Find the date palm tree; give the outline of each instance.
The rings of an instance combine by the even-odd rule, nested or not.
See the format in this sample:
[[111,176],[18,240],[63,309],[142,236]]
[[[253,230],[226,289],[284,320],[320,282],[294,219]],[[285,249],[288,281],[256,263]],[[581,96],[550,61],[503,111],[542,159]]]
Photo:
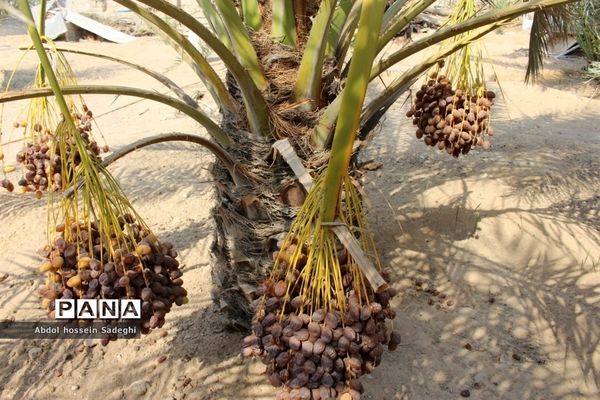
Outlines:
[[[483,36],[525,13],[536,11],[547,16],[552,7],[562,6],[574,0],[534,0],[497,8],[482,8],[459,20],[452,21],[424,37],[388,51],[393,40],[436,1],[402,0],[197,0],[206,18],[201,21],[166,0],[113,0],[137,14],[155,28],[164,39],[181,53],[219,107],[221,120],[213,120],[174,82],[144,66],[136,65],[104,55],[81,53],[120,62],[147,73],[171,89],[172,95],[164,95],[143,88],[91,85],[65,86],[52,79],[50,63],[45,63],[49,87],[10,92],[0,95],[0,102],[55,95],[92,94],[111,94],[135,96],[163,103],[184,113],[204,127],[210,138],[171,134],[149,137],[120,150],[105,160],[106,164],[138,148],[160,142],[186,140],[196,142],[215,154],[216,160],[212,172],[216,180],[217,201],[212,211],[216,229],[212,249],[213,258],[214,298],[232,326],[248,329],[252,312],[250,303],[257,295],[257,284],[268,276],[273,266],[272,252],[287,240],[314,243],[316,237],[331,242],[335,224],[354,226],[362,225],[363,215],[353,189],[356,184],[352,177],[360,141],[365,139],[389,109],[423,74]],[[225,76],[220,76],[204,54],[166,20],[166,16],[195,33],[227,69]],[[365,93],[384,72],[416,54],[418,62],[398,73],[393,82],[366,101]],[[41,60],[47,56],[31,17],[28,1],[19,0]],[[362,265],[364,274],[371,285],[378,284],[377,274]],[[369,250],[361,239],[362,248],[351,255],[357,259]],[[333,255],[329,252],[314,254],[314,263]],[[320,273],[329,276],[328,268],[337,263],[333,259]],[[314,225],[310,232],[300,229],[299,225]],[[355,205],[354,214],[348,211],[350,202]],[[330,293],[322,296],[324,302],[331,298]],[[334,295],[339,285],[333,281]],[[291,230],[296,237],[285,236]]]

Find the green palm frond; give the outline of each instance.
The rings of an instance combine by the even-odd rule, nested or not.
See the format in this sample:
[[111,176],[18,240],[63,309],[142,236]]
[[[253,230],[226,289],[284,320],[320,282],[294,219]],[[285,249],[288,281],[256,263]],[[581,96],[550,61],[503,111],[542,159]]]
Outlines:
[[549,49],[552,45],[561,42],[566,42],[571,31],[572,21],[572,14],[571,9],[566,5],[535,11],[530,35],[528,61],[527,70],[525,78],[525,82],[529,83],[535,81],[540,74],[543,67],[544,58],[548,55]]

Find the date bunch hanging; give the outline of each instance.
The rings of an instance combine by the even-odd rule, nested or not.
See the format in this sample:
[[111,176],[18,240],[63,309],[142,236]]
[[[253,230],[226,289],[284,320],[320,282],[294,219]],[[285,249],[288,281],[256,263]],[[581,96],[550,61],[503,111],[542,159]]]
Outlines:
[[[39,293],[43,298],[42,303],[50,318],[54,317],[54,299],[142,299],[142,318],[139,322],[141,333],[147,333],[164,325],[166,316],[174,305],[181,305],[187,302],[187,292],[183,287],[182,274],[176,252],[171,243],[159,241],[141,217],[134,209],[118,184],[96,156],[87,151],[87,144],[80,130],[61,120],[55,133],[55,146],[50,150],[51,156],[55,152],[62,155],[60,159],[60,178],[72,191],[63,195],[50,192],[49,219],[50,242],[40,251],[43,258],[39,270],[47,275],[47,283],[40,288]],[[115,337],[108,336],[102,339],[104,344]]]
[[[275,261],[271,276],[259,287],[259,296],[254,303],[256,312],[252,322],[252,333],[243,339],[242,354],[247,357],[259,357],[265,365],[269,382],[274,386],[282,388],[278,399],[359,399],[363,390],[359,377],[372,372],[381,361],[385,346],[394,351],[400,341],[400,335],[389,326],[396,315],[389,302],[395,292],[387,286],[377,292],[371,288],[363,273],[348,251],[318,217],[315,206],[321,199],[322,190],[314,189],[310,193],[290,231],[273,255]],[[349,177],[345,183],[344,199],[339,223],[352,227],[356,237],[380,271],[379,260],[356,187]],[[319,179],[315,185],[323,185],[323,180]]]
[[[495,93],[486,87],[483,66],[483,50],[481,42],[475,41],[468,44],[452,54],[444,61],[437,64],[428,75],[421,87],[416,92],[412,106],[406,115],[416,127],[416,137],[423,140],[428,146],[435,146],[455,157],[464,154],[475,148],[487,150],[491,147],[490,139],[494,134],[490,120]],[[461,0],[455,6],[449,20],[448,25],[455,25],[475,16],[477,11],[475,0]],[[453,38],[447,46],[465,40],[467,33]]]
[[[66,153],[55,151],[52,155],[50,150],[56,140],[54,132],[60,119],[52,100],[45,97],[30,99],[23,119],[13,123],[13,128],[22,138],[15,143],[21,143],[21,149],[16,154],[17,169],[13,163],[3,165],[4,178],[1,182],[1,186],[11,192],[17,188],[22,193],[30,192],[35,194],[37,198],[41,198],[45,190],[60,191],[65,187],[60,174],[61,162],[61,157],[69,157],[67,153],[78,151],[72,142],[68,143],[64,150]],[[80,96],[74,98],[69,96],[65,99],[85,144],[86,151],[94,156],[99,157],[102,151],[108,152],[110,148],[106,144],[101,148],[93,137],[92,132],[93,113],[83,102]],[[67,60],[50,39],[45,38],[46,51],[52,63],[58,81],[61,86],[76,85],[77,81],[73,72]],[[44,88],[48,86],[43,67],[39,64],[37,68],[32,88]],[[16,180],[17,186],[8,175],[13,173],[21,175]],[[1,158],[4,159],[4,152],[0,149]],[[79,157],[75,157],[75,162],[79,162]],[[78,108],[76,103],[83,104]]]

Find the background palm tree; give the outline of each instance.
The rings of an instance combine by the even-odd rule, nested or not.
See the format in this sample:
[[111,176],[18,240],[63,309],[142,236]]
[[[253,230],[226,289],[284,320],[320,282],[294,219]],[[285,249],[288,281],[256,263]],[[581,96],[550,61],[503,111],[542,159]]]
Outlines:
[[586,57],[591,61],[600,61],[600,1],[596,0],[584,0],[574,4],[573,9],[574,17],[573,22],[578,41]]

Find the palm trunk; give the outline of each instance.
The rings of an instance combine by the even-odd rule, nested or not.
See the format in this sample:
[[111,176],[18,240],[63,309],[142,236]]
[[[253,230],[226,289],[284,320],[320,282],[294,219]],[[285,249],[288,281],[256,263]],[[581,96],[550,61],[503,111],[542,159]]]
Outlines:
[[[212,211],[215,225],[214,238],[211,248],[212,256],[213,298],[228,326],[235,329],[249,330],[252,315],[251,302],[257,297],[255,292],[258,284],[269,275],[272,265],[271,253],[279,235],[287,231],[295,214],[294,210],[283,202],[279,195],[280,189],[285,182],[295,179],[291,170],[282,160],[277,160],[271,165],[271,141],[265,138],[250,138],[238,134],[236,140],[239,144],[233,152],[237,160],[247,166],[251,166],[251,171],[265,180],[257,187],[253,188],[236,186],[227,170],[219,163],[214,164],[211,172],[216,184],[216,203]],[[227,131],[235,135],[236,129],[226,125]]]
[[[313,153],[308,146],[297,147],[293,142],[314,127],[317,117],[310,111],[286,110],[286,102],[292,98],[293,79],[281,80],[288,70],[295,71],[301,59],[300,54],[274,40],[268,35],[252,37],[262,63],[262,67],[272,86],[268,102],[276,113],[275,134],[263,137],[243,131],[232,121],[225,119],[222,125],[223,130],[230,134],[234,145],[228,149],[238,163],[247,166],[249,172],[264,180],[256,187],[237,187],[228,171],[217,162],[210,171],[216,183],[216,203],[212,211],[215,225],[214,241],[211,247],[212,257],[213,299],[228,326],[234,329],[249,330],[253,311],[251,303],[257,297],[256,290],[259,283],[270,275],[273,265],[272,254],[278,241],[288,231],[305,194],[293,172],[282,157],[274,155],[273,144],[279,137],[289,137],[298,154],[304,161],[311,160]],[[235,79],[228,79],[227,84],[233,98],[242,105]],[[282,55],[274,62],[263,56],[263,52]],[[295,194],[292,200],[281,192]],[[294,186],[290,192],[285,191]]]

